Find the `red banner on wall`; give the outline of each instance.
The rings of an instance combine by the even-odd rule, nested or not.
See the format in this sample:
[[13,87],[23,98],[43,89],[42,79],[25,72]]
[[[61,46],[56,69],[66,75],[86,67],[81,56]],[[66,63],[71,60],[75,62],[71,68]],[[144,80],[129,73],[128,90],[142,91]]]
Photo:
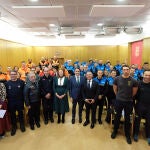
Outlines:
[[138,42],[133,42],[131,45],[131,64],[138,64],[138,67],[141,68],[142,63],[141,65],[142,61],[142,55],[143,45],[143,41],[136,41]]

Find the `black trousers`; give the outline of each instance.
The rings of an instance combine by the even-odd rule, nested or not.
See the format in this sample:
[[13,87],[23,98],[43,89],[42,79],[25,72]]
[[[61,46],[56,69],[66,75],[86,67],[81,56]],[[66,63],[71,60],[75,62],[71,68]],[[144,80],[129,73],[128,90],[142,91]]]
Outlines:
[[44,118],[47,122],[48,120],[49,119],[53,118],[53,99],[49,99],[43,98],[42,99],[43,112]]
[[89,120],[90,114],[90,109],[92,114],[91,115],[91,122],[94,123],[96,122],[96,118],[95,120],[96,114],[96,102],[92,104],[90,104],[86,102],[85,101],[86,113],[86,121],[89,122],[90,122],[90,118]]
[[73,99],[72,106],[72,119],[75,119],[76,113],[76,107],[78,102],[79,110],[79,114],[78,112],[79,118],[82,118],[82,112],[83,106],[82,108],[83,104],[83,101],[80,99]]
[[105,98],[104,96],[103,98],[99,100],[99,98],[96,103],[97,106],[96,107],[98,106],[99,107],[98,110],[98,121],[102,121],[101,120],[103,109]]
[[121,115],[122,115],[122,111],[124,108],[124,117],[125,119],[124,124],[125,136],[130,136],[131,125],[130,122],[130,117],[132,113],[133,107],[133,102],[131,101],[127,101],[127,102],[116,100],[115,103],[115,111],[114,126],[114,131],[117,131],[119,127]]
[[136,114],[134,122],[134,134],[138,135],[139,132],[141,119],[144,117],[146,121],[145,127],[146,131],[145,129],[146,133],[146,135],[149,139],[150,137],[150,105],[143,104],[139,102],[139,103],[136,104],[135,109]]
[[36,101],[38,102],[34,102],[30,103],[31,108],[29,109],[28,113],[29,119],[29,123],[30,125],[34,125],[34,123],[39,123],[40,121],[40,101]]
[[104,119],[108,122],[112,121],[111,120],[111,115],[113,112],[114,103],[115,99],[109,98],[107,96],[108,102],[107,110],[106,119]]
[[17,120],[16,111],[18,113],[18,117],[19,121],[20,124],[24,124],[24,120],[23,109],[23,104],[16,104],[18,103],[9,105],[9,109],[11,120],[12,127],[17,127]]

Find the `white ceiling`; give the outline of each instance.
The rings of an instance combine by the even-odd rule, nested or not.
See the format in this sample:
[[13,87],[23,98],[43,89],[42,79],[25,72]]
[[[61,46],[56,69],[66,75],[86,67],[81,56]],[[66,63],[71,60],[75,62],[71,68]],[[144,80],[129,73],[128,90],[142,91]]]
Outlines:
[[[45,38],[52,38],[63,35],[66,35],[66,38],[80,37],[80,35],[83,39],[85,34],[91,34],[94,36],[98,37],[99,34],[101,38],[102,37],[111,36],[115,36],[116,34],[120,34],[121,31],[129,27],[132,34],[134,31],[139,34],[142,33],[143,24],[150,19],[150,0],[125,0],[121,2],[117,0],[40,0],[37,2],[32,2],[29,0],[0,0],[0,9],[1,15],[0,20],[5,22],[13,26],[18,28],[18,29],[26,32],[30,35],[34,35],[38,37]],[[52,6],[50,7],[59,6],[64,6],[60,11],[58,8],[54,10],[45,6]],[[13,8],[13,6],[28,6],[28,8]],[[34,6],[43,6],[47,8],[35,9]],[[101,27],[96,25],[101,22],[104,25]],[[55,24],[55,27],[50,27],[49,24]],[[139,29],[135,30],[136,27],[139,27]],[[121,5],[117,8],[116,5]],[[133,27],[133,31],[132,33],[132,29]],[[101,5],[101,7],[98,6]]]

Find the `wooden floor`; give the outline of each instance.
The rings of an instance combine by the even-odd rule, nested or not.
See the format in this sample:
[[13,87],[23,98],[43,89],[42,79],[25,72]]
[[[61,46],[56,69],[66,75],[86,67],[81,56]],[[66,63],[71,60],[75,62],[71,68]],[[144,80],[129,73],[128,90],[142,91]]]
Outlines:
[[[71,123],[71,112],[70,112],[66,114],[66,120],[65,124],[57,124],[57,117],[58,116],[54,115],[55,123],[50,123],[46,126],[41,119],[41,128],[37,128],[33,131],[30,130],[29,126],[26,127],[26,131],[27,132],[23,133],[18,128],[16,135],[12,137],[9,132],[7,133],[4,139],[0,139],[0,149],[3,150],[57,150],[101,150],[99,149],[106,150],[149,150],[150,146],[148,146],[147,142],[141,134],[140,137],[139,142],[135,143],[133,140],[132,145],[128,145],[126,142],[123,132],[122,133],[123,128],[121,125],[118,135],[115,140],[110,138],[110,137],[112,129],[103,119],[103,123],[104,124],[100,125],[97,123],[94,129],[90,129],[90,125],[86,126],[88,127],[83,127],[83,124],[79,124],[77,119],[75,124],[73,126]],[[85,114],[85,112],[82,113]]]

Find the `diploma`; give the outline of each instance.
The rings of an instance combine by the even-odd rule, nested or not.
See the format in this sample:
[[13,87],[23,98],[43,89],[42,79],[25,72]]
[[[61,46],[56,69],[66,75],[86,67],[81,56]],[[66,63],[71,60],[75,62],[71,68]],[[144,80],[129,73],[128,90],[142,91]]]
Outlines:
[[4,116],[6,112],[6,110],[0,109],[0,118],[4,118]]

